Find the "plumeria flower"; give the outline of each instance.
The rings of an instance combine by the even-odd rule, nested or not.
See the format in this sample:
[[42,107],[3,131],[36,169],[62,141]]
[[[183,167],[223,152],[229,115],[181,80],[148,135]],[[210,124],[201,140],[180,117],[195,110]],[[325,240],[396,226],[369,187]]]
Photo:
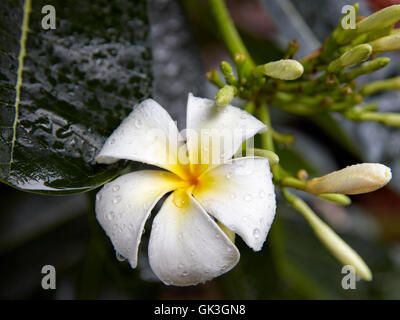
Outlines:
[[[127,259],[134,269],[137,265],[138,248],[146,221],[154,207],[164,195],[169,194],[153,221],[148,249],[149,260],[152,270],[164,283],[182,286],[193,285],[212,279],[230,270],[238,263],[240,255],[231,235],[238,234],[248,246],[257,251],[261,249],[274,218],[276,206],[274,188],[268,160],[261,157],[232,158],[243,142],[266,129],[265,125],[257,119],[239,108],[229,105],[220,108],[211,100],[196,97],[188,94],[186,143],[167,111],[151,98],[139,104],[106,141],[96,159],[98,163],[110,164],[124,158],[160,167],[162,170],[147,170],[132,172],[121,176],[104,186],[97,195],[96,204],[97,219],[111,240],[117,253]],[[218,142],[224,142],[217,147]]]

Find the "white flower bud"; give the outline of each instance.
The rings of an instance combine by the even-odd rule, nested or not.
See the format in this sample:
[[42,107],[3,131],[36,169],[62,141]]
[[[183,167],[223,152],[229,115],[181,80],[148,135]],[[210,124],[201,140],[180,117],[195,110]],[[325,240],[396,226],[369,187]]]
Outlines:
[[288,59],[282,60],[272,62],[256,67],[253,72],[256,77],[261,77],[262,75],[266,75],[272,78],[284,80],[293,80],[298,78],[303,75],[304,70],[303,65],[297,61],[292,59]]
[[314,178],[306,183],[305,191],[315,194],[324,193],[358,194],[370,192],[378,189],[384,186],[390,181],[392,176],[391,169],[382,164],[374,163],[364,163],[362,164],[353,165],[318,178]]
[[400,33],[397,33],[377,39],[369,43],[372,47],[374,52],[379,52],[392,51],[399,50],[400,48]]

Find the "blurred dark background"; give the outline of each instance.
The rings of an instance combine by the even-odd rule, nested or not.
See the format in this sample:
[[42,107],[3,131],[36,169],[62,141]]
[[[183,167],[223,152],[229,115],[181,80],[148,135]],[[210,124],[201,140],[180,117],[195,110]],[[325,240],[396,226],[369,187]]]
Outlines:
[[[394,178],[388,187],[367,195],[353,197],[353,205],[345,208],[303,194],[314,208],[365,260],[372,270],[374,278],[371,282],[357,282],[356,290],[343,290],[341,286],[341,266],[318,241],[301,215],[291,209],[283,200],[279,199],[277,217],[262,251],[255,254],[237,236],[237,244],[241,252],[241,261],[231,272],[206,284],[188,288],[168,287],[157,280],[147,262],[147,241],[150,229],[150,219],[141,244],[138,269],[132,270],[127,263],[118,261],[110,242],[96,220],[93,208],[94,192],[75,196],[55,197],[23,193],[4,184],[0,185],[1,212],[0,217],[0,299],[7,299],[182,299],[400,299],[400,130],[386,128],[374,123],[355,124],[340,118],[335,118],[339,130],[334,135],[327,133],[319,123],[305,118],[289,116],[272,108],[273,123],[279,132],[296,133],[296,142],[293,148],[280,147],[278,151],[284,166],[294,172],[304,167],[311,175],[322,174],[358,162],[381,162],[393,168]],[[187,92],[212,98],[217,90],[205,82],[205,71],[218,66],[220,61],[229,58],[217,35],[206,1],[192,0],[150,0],[149,7],[152,31],[155,85],[155,99],[169,110],[181,129],[185,127]],[[292,39],[300,40],[301,46],[297,58],[304,56],[318,47],[338,23],[343,5],[352,3],[340,0],[229,0],[227,4],[244,40],[256,62],[263,63],[281,58],[287,42]],[[46,264],[54,265],[57,271],[57,290],[43,290],[41,286],[41,268]],[[400,111],[399,92],[389,92],[372,97],[386,111]],[[393,52],[391,64],[373,77],[377,79],[399,75],[400,55]],[[365,15],[398,1],[360,1],[360,13]]]

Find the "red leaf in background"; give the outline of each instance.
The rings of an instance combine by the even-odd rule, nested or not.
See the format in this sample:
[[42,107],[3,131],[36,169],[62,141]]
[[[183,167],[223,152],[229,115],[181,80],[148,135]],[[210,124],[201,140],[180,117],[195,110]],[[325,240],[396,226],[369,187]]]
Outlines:
[[367,1],[371,10],[376,11],[389,6],[397,4],[400,4],[400,0],[369,0]]

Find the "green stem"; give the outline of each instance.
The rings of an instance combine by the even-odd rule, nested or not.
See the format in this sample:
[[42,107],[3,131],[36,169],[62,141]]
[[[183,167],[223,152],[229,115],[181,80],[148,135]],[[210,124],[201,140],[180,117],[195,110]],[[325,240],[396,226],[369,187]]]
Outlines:
[[261,134],[261,144],[263,149],[269,150],[274,152],[275,150],[273,140],[272,130],[270,117],[268,107],[265,103],[261,103],[261,104],[258,109],[258,116],[261,121],[267,126],[267,131]]
[[290,177],[285,177],[281,179],[281,182],[282,186],[293,188],[301,190],[304,190],[306,186],[306,182],[293,177],[292,177],[288,176]]
[[400,113],[387,113],[367,112],[369,111],[363,112],[354,112],[351,111],[344,113],[344,116],[354,121],[373,121],[380,122],[386,125],[391,126],[399,127],[400,125]]
[[245,104],[244,109],[244,110],[251,114],[254,114],[255,108],[255,103],[253,101],[249,101]]
[[[286,187],[293,188],[307,192],[306,189],[307,182],[290,176],[286,176],[286,177],[281,178],[280,183],[282,187]],[[347,205],[351,204],[351,199],[347,196],[343,194],[338,194],[327,193],[323,194],[314,194],[317,196],[326,200],[337,203],[343,205]]]
[[300,198],[290,192],[284,188],[280,188],[284,197],[297,211],[301,213],[308,222],[315,233],[315,234],[320,240],[331,252],[343,265],[352,265],[355,269],[358,276],[366,280],[371,280],[372,278],[371,272],[368,267],[359,255],[340,238],[326,223],[322,221],[306,203]]
[[251,70],[254,66],[254,64],[249,54],[238,33],[230,16],[226,6],[223,0],[209,0],[209,4],[212,12],[216,21],[220,34],[233,60],[237,54],[243,54],[247,59],[238,68],[239,75],[242,77],[250,74]]
[[400,90],[400,77],[394,77],[396,78],[392,78],[373,82],[368,83],[363,86],[361,90],[361,94],[366,95],[371,95],[378,92],[386,90]]
[[255,156],[263,157],[267,159],[268,159],[270,166],[271,166],[275,165],[279,163],[279,156],[275,153],[271,151],[257,148],[249,148],[247,151]]

